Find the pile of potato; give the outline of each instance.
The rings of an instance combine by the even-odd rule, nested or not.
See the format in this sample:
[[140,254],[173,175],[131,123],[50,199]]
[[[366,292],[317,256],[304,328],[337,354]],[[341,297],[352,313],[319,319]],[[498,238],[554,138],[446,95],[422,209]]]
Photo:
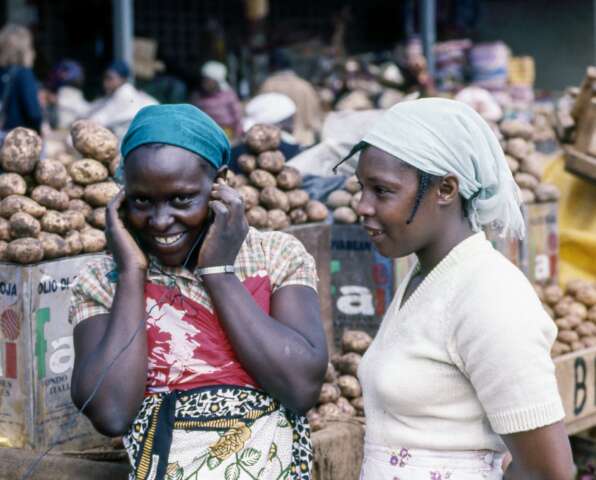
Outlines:
[[35,131],[20,127],[9,132],[0,151],[0,162],[3,172],[0,176],[0,260],[26,264],[84,253],[98,252],[105,248],[105,207],[120,188],[108,178],[115,167],[118,151],[118,140],[113,134],[104,128],[86,121],[79,121],[73,124],[71,134],[75,148],[83,155],[84,159],[77,159],[72,155],[62,152],[51,158],[40,160],[42,141]]
[[286,165],[283,153],[278,150],[281,139],[281,132],[277,127],[261,124],[253,126],[247,133],[246,143],[251,153],[241,155],[237,161],[242,174],[230,174],[228,178],[229,184],[241,194],[244,200],[247,220],[250,225],[259,229],[282,230],[292,225],[326,221],[329,212],[323,203],[310,199],[307,192],[300,189],[302,177],[298,170]]
[[545,161],[541,155],[535,151],[534,138],[535,130],[533,125],[519,120],[505,120],[500,125],[500,131],[503,136],[502,142],[508,164],[521,191],[523,203],[539,203],[559,200],[560,193],[555,185],[541,182]]
[[555,357],[566,353],[573,352],[596,346],[596,284],[583,280],[575,280],[568,283],[564,290],[557,285],[553,285],[545,287],[535,286],[538,294],[545,308],[554,320],[558,329],[558,335],[552,349],[552,356]]
[[361,194],[361,189],[360,184],[356,176],[352,176],[346,180],[343,189],[332,192],[327,199],[327,205],[333,212],[333,219],[335,223],[350,224],[357,223],[359,218],[356,212],[356,208],[360,200]]
[[357,370],[362,357],[372,342],[371,336],[364,332],[353,330],[346,330],[342,336],[341,345],[342,354],[333,355],[325,376],[325,382],[322,387],[317,407],[309,411],[307,415],[312,430],[316,431],[325,427],[328,420],[334,420],[349,417],[364,417],[364,406],[361,386],[357,377]]

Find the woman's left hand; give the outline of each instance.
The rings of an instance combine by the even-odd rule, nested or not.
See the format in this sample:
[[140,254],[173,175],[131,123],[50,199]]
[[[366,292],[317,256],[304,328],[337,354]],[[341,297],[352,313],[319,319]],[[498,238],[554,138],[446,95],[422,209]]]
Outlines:
[[246,237],[249,227],[245,216],[243,199],[237,191],[226,185],[223,179],[219,179],[214,183],[211,195],[210,208],[214,215],[213,222],[208,231],[206,237],[200,250],[197,264],[199,268],[234,264],[237,255]]

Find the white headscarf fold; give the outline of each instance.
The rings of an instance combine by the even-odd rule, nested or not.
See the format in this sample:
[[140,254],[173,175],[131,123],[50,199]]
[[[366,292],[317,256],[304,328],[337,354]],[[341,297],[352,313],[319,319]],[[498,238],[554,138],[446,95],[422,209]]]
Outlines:
[[387,111],[372,127],[362,140],[429,174],[443,176],[451,173],[457,176],[461,195],[468,201],[468,217],[475,231],[479,231],[483,225],[493,224],[500,228],[503,236],[509,234],[523,239],[525,233],[525,225],[520,207],[521,201],[520,193],[505,159],[503,151],[496,137],[486,122],[472,108],[461,102],[438,98],[428,98],[399,103]]

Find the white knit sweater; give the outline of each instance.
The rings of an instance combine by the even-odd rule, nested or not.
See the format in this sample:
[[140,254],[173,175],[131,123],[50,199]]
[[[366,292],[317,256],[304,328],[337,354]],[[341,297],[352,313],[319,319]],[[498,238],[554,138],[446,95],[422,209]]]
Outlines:
[[518,269],[492,247],[483,233],[478,233],[457,245],[427,277],[406,302],[403,308],[399,308],[411,272],[401,285],[371,346],[363,358],[358,373],[363,386],[366,418],[366,442],[391,448],[403,447],[435,450],[506,450],[499,435],[529,430],[554,423],[565,417],[556,382],[554,365],[549,354],[557,329],[542,307],[530,283]]

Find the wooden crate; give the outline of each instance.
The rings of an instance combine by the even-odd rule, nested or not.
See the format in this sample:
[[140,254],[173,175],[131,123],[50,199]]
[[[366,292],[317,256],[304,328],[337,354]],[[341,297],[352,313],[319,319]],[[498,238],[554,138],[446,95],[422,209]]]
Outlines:
[[569,172],[591,182],[596,183],[596,157],[589,155],[578,150],[574,147],[570,145],[564,145],[565,157],[565,169]]

